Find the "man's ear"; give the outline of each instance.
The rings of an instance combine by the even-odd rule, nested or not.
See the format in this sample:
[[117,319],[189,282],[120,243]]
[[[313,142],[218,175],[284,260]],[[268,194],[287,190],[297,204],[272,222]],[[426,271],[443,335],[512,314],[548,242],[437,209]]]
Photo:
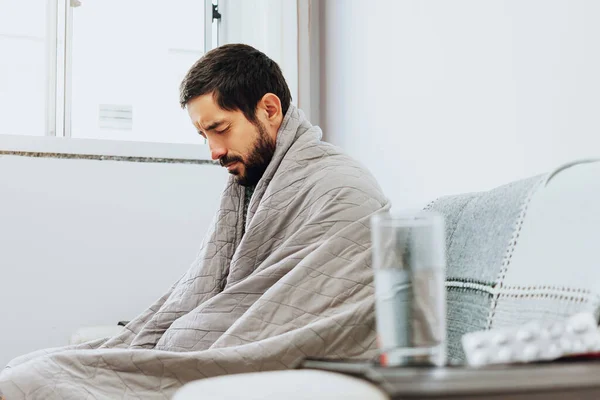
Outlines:
[[272,93],[266,93],[259,102],[259,109],[263,112],[266,119],[271,125],[275,125],[279,126],[283,118],[281,104],[281,102],[278,96]]

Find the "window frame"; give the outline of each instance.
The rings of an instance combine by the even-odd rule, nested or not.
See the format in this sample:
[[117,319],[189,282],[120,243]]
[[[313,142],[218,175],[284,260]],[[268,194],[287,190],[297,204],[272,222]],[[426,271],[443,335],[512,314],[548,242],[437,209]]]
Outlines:
[[[73,9],[82,5],[81,0],[48,0],[46,14],[47,22],[46,69],[47,73],[46,88],[45,131],[43,136],[0,134],[0,154],[38,153],[67,154],[93,156],[103,156],[153,158],[180,160],[211,160],[206,144],[193,144],[158,142],[128,141],[105,139],[91,139],[73,138],[71,130],[71,73]],[[205,15],[204,22],[204,53],[217,46],[220,27],[220,19],[213,19],[213,4],[218,5],[218,0],[202,0],[204,4]]]

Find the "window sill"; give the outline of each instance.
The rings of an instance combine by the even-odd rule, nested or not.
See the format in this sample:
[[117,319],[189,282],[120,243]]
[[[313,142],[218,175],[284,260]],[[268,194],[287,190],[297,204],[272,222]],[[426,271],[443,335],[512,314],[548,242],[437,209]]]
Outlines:
[[214,164],[210,157],[208,146],[201,144],[180,144],[124,141],[62,138],[58,137],[49,137],[9,135],[0,135],[0,155],[28,156],[30,157],[103,160],[138,162],[175,163],[196,164]]

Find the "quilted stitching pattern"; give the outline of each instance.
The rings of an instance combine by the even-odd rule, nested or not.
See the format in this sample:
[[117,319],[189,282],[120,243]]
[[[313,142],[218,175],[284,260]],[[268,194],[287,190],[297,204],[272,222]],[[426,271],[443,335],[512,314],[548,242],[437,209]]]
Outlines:
[[358,358],[375,356],[369,218],[373,214],[390,207],[373,177],[358,164],[333,147],[320,141],[320,130],[307,122],[300,111],[291,106],[279,132],[274,158],[254,192],[248,210],[246,233],[242,236],[244,189],[230,179],[224,191],[219,211],[196,260],[188,271],[162,298],[129,324],[122,334],[104,341],[80,347],[49,350],[15,360],[0,376],[0,389],[9,399],[126,398],[169,398],[178,387],[192,380],[225,374],[288,368],[304,356]]

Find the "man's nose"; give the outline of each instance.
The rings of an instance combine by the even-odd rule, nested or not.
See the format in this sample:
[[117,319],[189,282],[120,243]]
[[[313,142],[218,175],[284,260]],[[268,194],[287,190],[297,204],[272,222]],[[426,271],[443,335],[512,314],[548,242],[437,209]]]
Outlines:
[[217,145],[213,145],[209,144],[211,153],[211,158],[214,160],[218,160],[224,156],[226,155],[227,151],[223,146]]

